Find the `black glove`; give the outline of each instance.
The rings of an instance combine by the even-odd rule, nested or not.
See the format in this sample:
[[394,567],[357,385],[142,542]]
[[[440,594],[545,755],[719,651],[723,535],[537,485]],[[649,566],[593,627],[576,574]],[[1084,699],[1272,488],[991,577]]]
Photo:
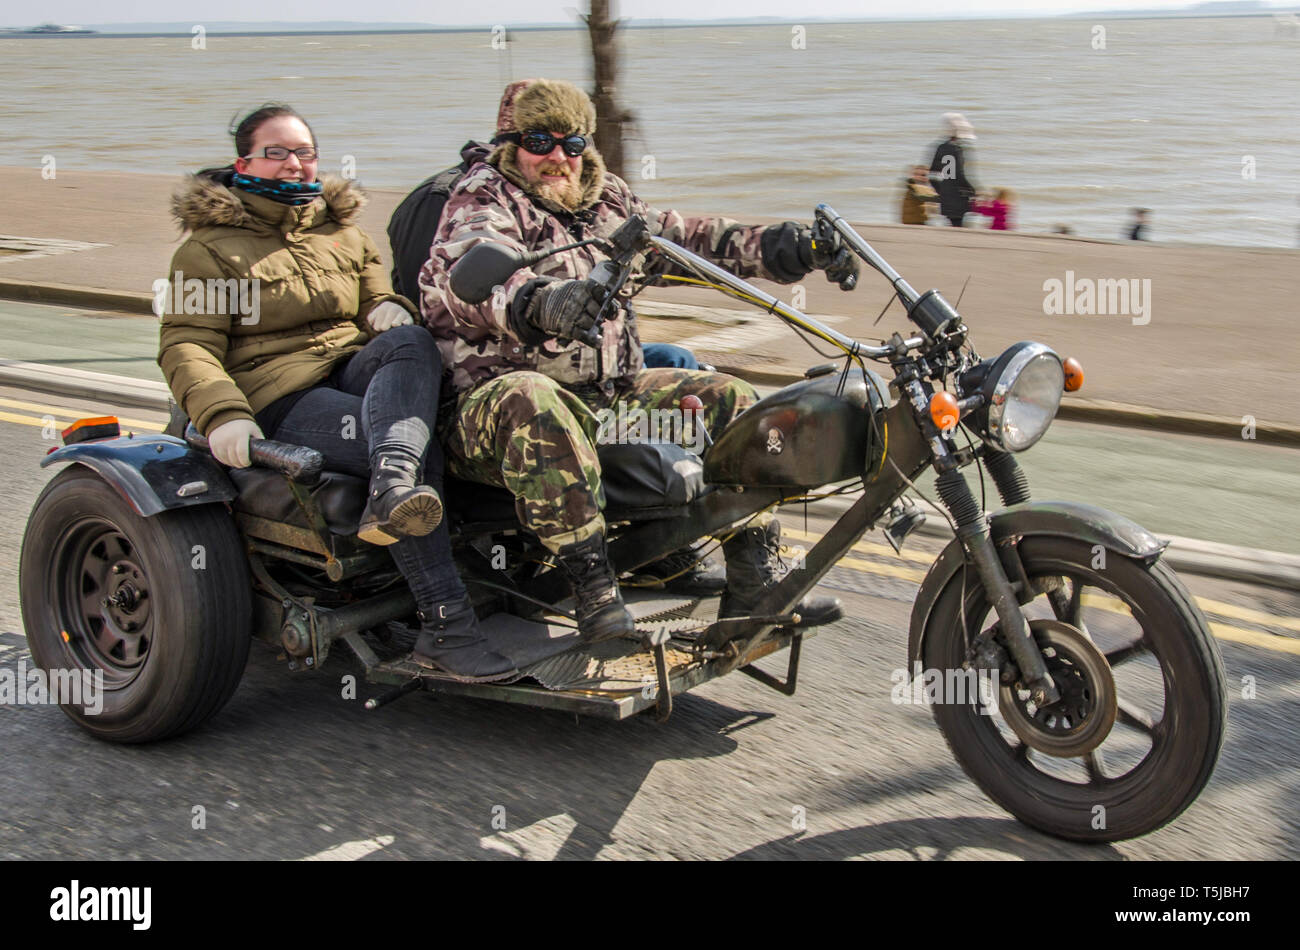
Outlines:
[[823,270],[829,282],[838,284],[843,291],[852,290],[856,285],[860,271],[856,255],[843,244],[838,233],[831,231],[828,237],[817,238],[813,229],[804,227],[800,232],[799,249],[801,261],[812,269]]
[[811,262],[800,258],[800,235],[805,229],[793,220],[763,228],[760,240],[761,257],[764,268],[780,283],[796,283],[813,270]]
[[850,290],[856,285],[859,269],[856,257],[833,232],[830,240],[814,241],[814,231],[791,220],[764,229],[760,242],[760,247],[763,265],[781,283],[795,283],[814,270],[825,270],[829,281],[839,284],[843,290]]
[[553,337],[566,342],[577,339],[585,343],[600,313],[603,301],[604,291],[599,285],[587,280],[566,280],[562,281],[541,279],[533,282],[521,289],[512,308],[512,322],[519,336],[529,345],[537,345],[547,338]]

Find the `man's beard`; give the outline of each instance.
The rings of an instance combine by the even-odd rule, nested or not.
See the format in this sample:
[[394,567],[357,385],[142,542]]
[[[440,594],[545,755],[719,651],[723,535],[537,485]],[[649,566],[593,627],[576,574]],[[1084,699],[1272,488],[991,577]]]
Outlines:
[[561,168],[542,166],[538,172],[539,176],[544,173],[561,172],[567,176],[567,181],[556,183],[540,180],[534,186],[539,196],[571,211],[577,210],[581,202],[583,192],[580,174],[571,174],[567,167]]

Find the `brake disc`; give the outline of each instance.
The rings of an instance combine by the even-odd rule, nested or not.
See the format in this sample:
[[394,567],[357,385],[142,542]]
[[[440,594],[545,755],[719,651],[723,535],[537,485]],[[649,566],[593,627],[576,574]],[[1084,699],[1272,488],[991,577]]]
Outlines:
[[1102,743],[1110,733],[1117,716],[1117,694],[1111,669],[1103,654],[1087,636],[1072,625],[1053,619],[1036,619],[1029,622],[1031,634],[1043,653],[1047,668],[1061,695],[1059,702],[1039,707],[1027,698],[1021,698],[1018,684],[1001,688],[999,708],[1007,724],[1026,745],[1043,754],[1064,758],[1085,756]]

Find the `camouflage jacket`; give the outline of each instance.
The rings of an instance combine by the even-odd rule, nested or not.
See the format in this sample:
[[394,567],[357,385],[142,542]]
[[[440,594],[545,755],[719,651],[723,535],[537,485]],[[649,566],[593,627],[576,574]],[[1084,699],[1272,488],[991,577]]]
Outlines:
[[[449,272],[458,259],[480,242],[497,242],[519,252],[559,246],[592,237],[609,237],[634,213],[644,216],[652,232],[708,259],[737,276],[778,279],[762,265],[760,245],[763,226],[742,226],[724,217],[684,217],[674,211],[658,211],[633,194],[626,182],[600,167],[584,208],[572,213],[545,207],[492,164],[479,162],[462,179],[447,200],[429,259],[420,272],[420,310],[438,343],[455,392],[510,371],[533,370],[566,384],[619,382],[636,374],[644,366],[634,312],[628,307],[604,322],[600,349],[576,342],[564,343],[554,338],[529,347],[512,332],[508,316],[511,299],[526,284],[537,277],[584,278],[607,254],[591,245],[554,255],[516,272],[497,294],[481,305],[470,305],[456,297],[449,288]],[[623,297],[630,297],[660,275],[680,270],[655,254],[624,286]]]

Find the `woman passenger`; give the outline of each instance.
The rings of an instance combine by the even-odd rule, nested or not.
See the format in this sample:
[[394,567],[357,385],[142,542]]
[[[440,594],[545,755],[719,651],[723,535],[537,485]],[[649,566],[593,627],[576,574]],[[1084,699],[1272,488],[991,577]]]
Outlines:
[[516,676],[513,661],[489,649],[453,563],[440,496],[444,460],[434,432],[442,370],[438,349],[411,302],[393,292],[375,245],[354,222],[366,199],[348,180],[318,176],[319,153],[312,129],[292,108],[272,102],[244,118],[233,133],[237,155],[234,165],[197,172],[173,198],[172,212],[190,234],[171,260],[171,280],[248,280],[259,305],[232,313],[168,313],[163,318],[158,361],[175,399],[225,466],[249,466],[249,438],[270,438],[321,450],[327,469],[369,478],[369,493],[357,534],[370,543],[387,546],[416,599],[422,624],[411,662],[469,681],[488,682]]

